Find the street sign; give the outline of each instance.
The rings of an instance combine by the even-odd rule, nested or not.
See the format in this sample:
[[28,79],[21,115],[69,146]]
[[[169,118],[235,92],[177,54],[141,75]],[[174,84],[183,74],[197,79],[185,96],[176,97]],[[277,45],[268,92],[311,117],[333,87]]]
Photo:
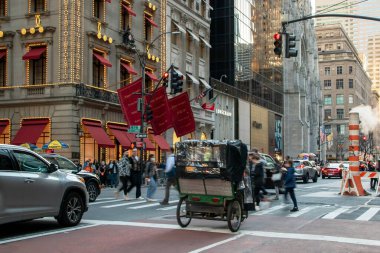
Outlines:
[[136,125],[131,125],[129,129],[128,130],[129,133],[139,133],[140,131],[140,126]]
[[147,134],[143,133],[144,134],[136,134],[136,138],[147,138]]

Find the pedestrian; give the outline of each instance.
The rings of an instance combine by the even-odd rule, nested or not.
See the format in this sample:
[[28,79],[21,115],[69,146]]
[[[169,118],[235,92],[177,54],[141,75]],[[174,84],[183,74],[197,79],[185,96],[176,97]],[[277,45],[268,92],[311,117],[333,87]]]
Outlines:
[[249,159],[251,160],[252,164],[252,170],[250,171],[251,175],[251,181],[253,184],[252,188],[253,188],[255,203],[256,201],[256,206],[255,208],[258,212],[260,209],[260,192],[262,189],[264,181],[264,169],[263,164],[260,160],[260,158],[259,154],[255,153],[251,153],[250,155],[249,153]]
[[107,167],[105,163],[105,161],[101,161],[101,163],[99,167],[99,175],[101,183],[102,188],[103,187],[106,187],[107,177]]
[[125,200],[129,200],[128,196],[128,181],[130,180],[130,176],[131,168],[130,162],[127,151],[125,151],[122,158],[117,166],[119,170],[119,184],[115,192],[115,198],[117,198],[119,197],[119,193],[122,189],[123,191]]
[[148,201],[155,201],[153,198],[154,195],[157,189],[157,168],[155,159],[154,154],[151,154],[150,153],[149,158],[146,164],[145,172],[145,176],[149,185],[148,184],[146,199]]
[[129,159],[131,166],[131,175],[130,173],[131,184],[128,188],[127,192],[129,193],[132,189],[132,188],[136,187],[136,199],[143,199],[143,197],[141,197],[141,191],[142,177],[141,164],[137,155],[137,149],[133,149],[132,151],[132,155]]
[[168,155],[166,161],[165,174],[167,179],[165,189],[165,195],[164,199],[159,203],[162,205],[168,205],[169,203],[170,187],[176,185],[175,170],[175,160],[174,149],[172,148],[170,148],[170,150],[167,155]]
[[[371,190],[375,190],[376,185],[376,181],[375,178],[371,178],[370,181],[370,186]],[[376,168],[375,167],[371,161],[369,161],[368,164],[368,171],[373,172],[375,172]]]
[[288,160],[284,162],[284,170],[286,170],[285,180],[285,184],[284,185],[285,189],[284,198],[285,202],[287,202],[287,196],[289,192],[289,194],[292,200],[294,206],[292,207],[294,208],[289,211],[294,212],[298,211],[298,207],[297,202],[295,195],[294,189],[296,188],[296,183],[294,174],[295,172],[295,170],[293,166],[293,162],[292,160]]
[[110,161],[109,166],[108,164],[109,169],[110,183],[111,187],[115,187],[116,188],[118,184],[117,185],[118,173],[118,166],[115,160],[111,160],[113,161]]

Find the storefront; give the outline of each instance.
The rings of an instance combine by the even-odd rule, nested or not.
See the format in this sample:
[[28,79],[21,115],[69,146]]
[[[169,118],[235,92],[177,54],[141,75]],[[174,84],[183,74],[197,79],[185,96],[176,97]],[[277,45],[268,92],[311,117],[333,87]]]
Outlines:
[[10,144],[10,139],[11,127],[10,120],[8,119],[0,119],[0,144]]
[[20,128],[11,142],[11,144],[16,145],[20,145],[25,143],[34,144],[39,148],[42,148],[43,145],[51,141],[51,125],[50,118],[44,117],[37,117],[35,118],[23,118],[21,121]]
[[215,126],[213,130],[213,139],[218,140],[225,140],[223,139],[231,140],[235,139],[235,116],[234,112],[235,108],[235,100],[234,98],[223,93],[217,92],[219,91],[214,91],[214,96],[217,96],[217,99],[215,101]]

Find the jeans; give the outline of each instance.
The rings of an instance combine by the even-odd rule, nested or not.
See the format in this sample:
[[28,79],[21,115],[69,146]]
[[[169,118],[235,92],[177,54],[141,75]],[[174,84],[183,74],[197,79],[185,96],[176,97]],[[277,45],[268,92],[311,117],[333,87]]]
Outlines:
[[148,199],[152,199],[157,189],[157,184],[153,176],[151,176],[150,179],[149,185],[147,191],[147,197]]
[[111,175],[110,173],[111,181],[111,185],[112,187],[116,187],[118,183],[117,180],[117,173],[112,173]]
[[294,188],[285,188],[285,190],[284,199],[287,200],[287,198],[288,192],[292,200],[294,207],[296,208],[298,207],[297,202],[294,191]]
[[174,177],[168,177],[167,180],[165,188],[165,196],[162,202],[164,203],[168,203],[169,200],[170,188],[172,185],[176,185],[176,178]]

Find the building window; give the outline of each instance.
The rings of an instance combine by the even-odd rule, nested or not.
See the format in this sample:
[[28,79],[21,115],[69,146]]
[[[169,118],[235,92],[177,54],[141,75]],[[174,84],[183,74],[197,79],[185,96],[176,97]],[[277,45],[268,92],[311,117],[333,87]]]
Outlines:
[[325,120],[330,120],[331,118],[331,109],[325,109],[324,112],[324,116]]
[[340,94],[336,95],[336,103],[337,105],[341,105],[344,104],[344,95]]
[[6,70],[7,64],[7,52],[6,50],[2,50],[1,49],[0,54],[2,57],[0,59],[0,87],[5,87],[7,79],[6,81],[7,74]]
[[353,70],[353,67],[351,66],[349,66],[349,74],[352,74]]
[[349,88],[353,88],[354,84],[353,79],[349,79]]
[[201,1],[201,13],[202,17],[206,18],[206,13],[207,15],[206,8],[207,10],[206,5],[205,1]]
[[324,88],[327,89],[331,89],[331,80],[324,80]]
[[[172,44],[177,45],[175,46],[180,46],[181,36],[178,34],[171,34],[171,40]],[[171,30],[172,32],[177,31],[178,31],[178,29],[174,23],[172,21],[171,26]]]
[[145,40],[148,42],[150,42],[152,39],[153,28],[151,22],[148,21],[153,17],[151,17],[147,15],[145,15],[144,19],[145,25],[144,23],[145,31]]
[[7,1],[9,0],[0,0],[0,16],[6,16],[7,14],[7,9],[6,11],[7,5]]
[[186,50],[188,53],[192,53],[193,47],[193,40],[190,34],[188,33],[186,33]]
[[130,80],[131,76],[127,70],[125,68],[121,67],[120,70],[120,83],[121,87],[123,87],[130,83]]
[[[41,54],[39,59],[29,59],[29,83],[30,85],[41,84],[45,84],[46,82],[46,75],[47,77],[46,69],[47,65],[46,50]],[[38,48],[34,47],[30,50]]]
[[93,85],[97,87],[104,87],[104,79],[105,67],[95,55],[94,53],[93,60]]
[[204,43],[200,43],[200,53],[199,57],[203,59],[206,57],[206,47]]
[[325,75],[330,75],[330,67],[325,67]]
[[340,50],[341,48],[341,44],[339,42],[337,45],[337,50]]
[[[33,13],[38,13],[45,12],[45,0],[31,0],[30,3],[31,4],[30,8],[30,12]],[[3,2],[5,2],[5,0],[0,1]]]
[[354,99],[353,95],[349,95],[348,100],[348,101],[349,104],[353,104],[354,103]]
[[121,27],[123,31],[127,30],[129,28],[130,18],[130,14],[124,6],[124,5],[126,6],[125,2],[124,4],[123,2],[121,8],[122,9],[121,16]]
[[93,16],[98,19],[102,20],[103,18],[103,14],[105,6],[104,5],[104,0],[94,0],[93,3]]
[[337,79],[336,82],[336,89],[343,89],[344,87],[343,79]]
[[324,98],[324,105],[331,105],[332,103],[332,99],[331,95],[325,95]]
[[337,66],[337,75],[341,75],[343,72],[343,67],[341,66]]
[[336,111],[337,115],[337,119],[344,119],[344,109],[337,109]]
[[328,134],[326,135],[331,134],[331,125],[325,125],[325,133]]
[[346,125],[342,124],[338,124],[337,127],[337,131],[338,135],[344,135],[345,133],[345,129]]
[[188,2],[188,6],[191,10],[193,8],[194,4],[194,0],[189,0]]

